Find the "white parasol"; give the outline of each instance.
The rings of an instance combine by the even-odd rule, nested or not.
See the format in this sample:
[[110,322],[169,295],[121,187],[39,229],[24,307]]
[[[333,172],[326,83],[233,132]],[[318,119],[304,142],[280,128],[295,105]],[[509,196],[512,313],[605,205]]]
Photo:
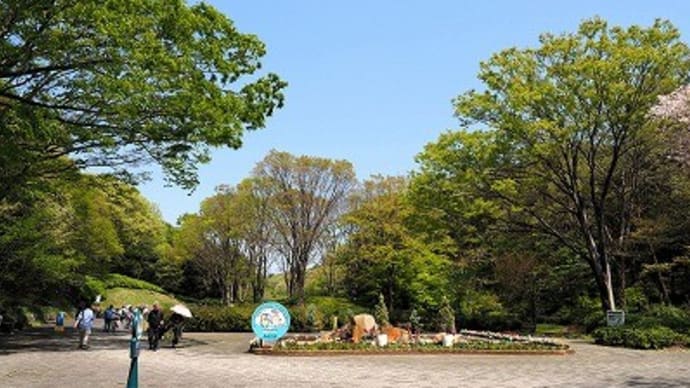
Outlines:
[[192,314],[190,310],[185,306],[181,304],[178,304],[173,306],[170,310],[186,318],[192,318]]

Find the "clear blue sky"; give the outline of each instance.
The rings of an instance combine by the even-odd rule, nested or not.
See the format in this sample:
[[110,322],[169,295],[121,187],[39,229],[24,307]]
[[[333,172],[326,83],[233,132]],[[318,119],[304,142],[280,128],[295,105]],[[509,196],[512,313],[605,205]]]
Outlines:
[[246,134],[241,150],[218,149],[213,152],[213,161],[200,169],[201,184],[192,195],[178,188],[166,188],[158,172],[154,172],[154,179],[140,187],[144,195],[159,206],[165,219],[173,224],[181,214],[197,211],[201,200],[213,194],[215,187],[221,184],[235,184],[249,175],[253,167],[272,149],[293,153],[348,160],[352,162],[360,179],[379,173],[389,175],[405,174],[415,168],[414,158],[428,142],[434,141],[442,132],[457,127],[450,100],[465,90],[482,87],[476,78],[479,62],[502,48],[535,46],[540,32],[573,32],[581,20],[597,15],[617,25],[650,25],[656,17],[669,19],[680,29],[686,42],[690,40],[690,0],[584,1],[435,1],[373,0],[326,1],[212,0],[212,4],[233,20],[240,31],[255,34],[267,45],[268,53],[263,61],[264,70],[277,73],[288,82],[285,107],[268,120],[266,128]]

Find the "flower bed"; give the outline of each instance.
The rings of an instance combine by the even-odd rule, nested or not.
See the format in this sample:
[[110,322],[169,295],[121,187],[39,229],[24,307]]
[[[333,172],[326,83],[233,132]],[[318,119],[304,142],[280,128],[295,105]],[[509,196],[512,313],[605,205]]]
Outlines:
[[452,347],[444,347],[438,344],[432,343],[402,344],[393,344],[383,347],[379,347],[369,342],[356,344],[349,342],[314,342],[310,343],[291,341],[281,342],[273,347],[256,348],[249,350],[253,353],[265,355],[285,355],[308,356],[330,355],[385,354],[533,354],[548,354],[565,355],[573,352],[568,345],[548,340],[529,341],[522,338],[518,339],[493,339],[464,341],[455,343]]

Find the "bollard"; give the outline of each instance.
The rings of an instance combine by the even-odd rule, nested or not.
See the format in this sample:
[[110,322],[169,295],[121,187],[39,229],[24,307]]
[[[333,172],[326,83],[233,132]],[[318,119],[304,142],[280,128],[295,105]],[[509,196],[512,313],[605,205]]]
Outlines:
[[64,326],[65,316],[67,314],[63,311],[59,311],[56,316],[56,324],[54,330],[57,332],[64,332]]
[[135,309],[133,314],[132,323],[132,337],[130,340],[130,356],[131,362],[127,382],[127,388],[138,388],[138,359],[140,351],[140,341],[143,330],[143,318],[141,312],[137,309]]

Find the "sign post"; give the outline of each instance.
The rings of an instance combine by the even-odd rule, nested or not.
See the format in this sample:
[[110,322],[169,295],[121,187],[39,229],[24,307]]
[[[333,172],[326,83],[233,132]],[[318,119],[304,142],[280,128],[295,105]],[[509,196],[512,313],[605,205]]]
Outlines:
[[261,341],[263,346],[264,341],[274,343],[286,334],[290,326],[290,315],[288,310],[282,304],[275,302],[267,302],[257,307],[252,316],[251,324],[253,332]]
[[608,310],[607,313],[607,325],[612,327],[624,325],[625,321],[625,312],[621,310]]
[[127,383],[127,388],[138,388],[138,361],[140,346],[140,340],[142,336],[143,328],[143,318],[139,309],[135,309],[133,314],[132,323],[132,337],[130,340],[130,357],[131,361],[130,366]]

